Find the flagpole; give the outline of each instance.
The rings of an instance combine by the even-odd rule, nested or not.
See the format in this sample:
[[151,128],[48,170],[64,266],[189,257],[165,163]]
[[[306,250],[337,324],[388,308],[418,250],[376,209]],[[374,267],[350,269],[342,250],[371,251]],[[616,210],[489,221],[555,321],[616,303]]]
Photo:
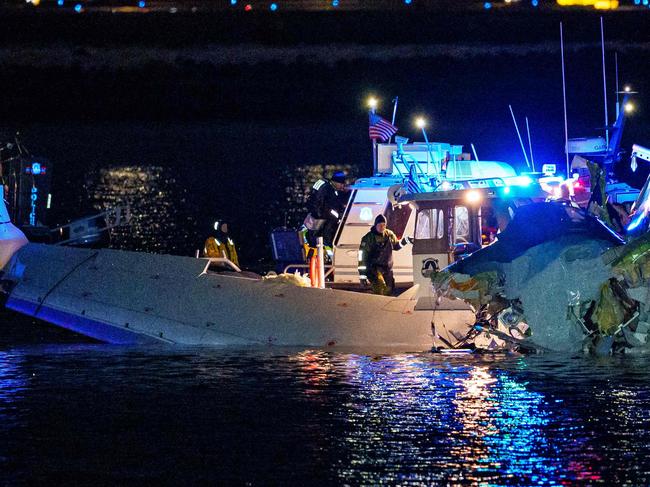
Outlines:
[[[378,150],[377,139],[373,137],[372,142],[373,165],[373,176],[376,176],[378,172],[378,156],[377,152]],[[374,115],[376,112],[374,105],[370,109],[370,113]]]

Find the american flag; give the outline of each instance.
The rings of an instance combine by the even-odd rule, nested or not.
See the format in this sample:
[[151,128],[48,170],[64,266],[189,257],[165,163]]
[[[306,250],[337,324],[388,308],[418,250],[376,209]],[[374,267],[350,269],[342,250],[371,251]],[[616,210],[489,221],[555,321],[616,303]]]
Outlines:
[[389,140],[391,136],[397,132],[398,128],[393,125],[389,122],[372,112],[370,112],[369,117],[369,135],[370,139],[378,140],[384,142]]

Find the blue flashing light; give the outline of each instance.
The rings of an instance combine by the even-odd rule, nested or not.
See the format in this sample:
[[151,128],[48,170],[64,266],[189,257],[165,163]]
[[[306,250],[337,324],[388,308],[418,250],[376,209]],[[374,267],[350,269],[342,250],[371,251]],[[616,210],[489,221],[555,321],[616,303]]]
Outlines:
[[511,188],[509,187],[505,187],[503,191],[503,193],[507,195],[508,194],[511,192]]
[[649,4],[648,0],[643,0],[643,5],[647,5]]
[[491,8],[492,7],[492,3],[490,2],[485,2],[484,5],[484,7],[486,10]]
[[138,3],[138,7],[141,8],[145,8],[146,4],[144,0],[140,0]]
[[233,6],[237,4],[237,0],[230,0],[230,4]]
[[63,6],[64,4],[64,0],[57,0],[57,5],[59,6]]
[[276,11],[278,9],[278,5],[275,3],[271,3],[269,8],[270,8],[271,11]]
[[634,0],[634,4],[636,5],[640,5],[641,4],[641,0]]
[[41,174],[41,164],[37,162],[33,162],[31,166],[31,172],[33,175],[37,175]]
[[412,2],[412,0],[404,0],[404,3],[408,5],[410,5]]
[[80,4],[76,4],[74,8],[75,12],[79,13],[80,12],[82,11],[82,5]]
[[537,7],[539,4],[539,0],[532,0],[531,3],[533,7]]
[[339,5],[339,0],[333,0],[331,4],[332,4],[333,7],[338,7]]

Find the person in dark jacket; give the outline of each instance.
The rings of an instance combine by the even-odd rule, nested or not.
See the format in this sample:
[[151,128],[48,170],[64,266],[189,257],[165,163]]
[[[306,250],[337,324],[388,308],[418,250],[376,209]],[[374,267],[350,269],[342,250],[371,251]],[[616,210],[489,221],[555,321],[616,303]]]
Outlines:
[[330,179],[320,179],[315,183],[313,187],[307,203],[307,207],[309,212],[305,220],[304,224],[307,229],[307,239],[310,246],[315,247],[318,237],[322,236],[324,240],[324,245],[330,247],[333,245],[333,241],[337,228],[346,206],[348,200],[345,198],[346,178],[345,173],[340,171],[333,174]]
[[396,235],[391,230],[387,229],[387,222],[385,216],[381,214],[376,217],[372,230],[362,238],[359,250],[359,273],[362,284],[371,283],[373,294],[390,295],[394,292],[395,282],[392,269],[393,265],[392,251],[402,249],[411,240],[405,237],[400,241]]

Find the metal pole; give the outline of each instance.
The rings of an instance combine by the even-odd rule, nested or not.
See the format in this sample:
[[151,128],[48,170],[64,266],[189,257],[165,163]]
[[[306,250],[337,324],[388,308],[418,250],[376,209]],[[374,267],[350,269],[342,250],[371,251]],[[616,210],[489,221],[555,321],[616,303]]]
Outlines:
[[471,144],[470,144],[475,158],[478,164],[480,162],[474,145],[472,142]]
[[325,283],[324,260],[324,246],[323,237],[317,237],[318,273],[318,282],[319,288],[324,289],[325,287]]
[[394,104],[391,124],[394,125],[395,123],[397,106],[398,104],[398,97],[396,96],[394,100],[393,99]]
[[619,53],[615,52],[615,72],[616,80],[615,78],[616,86],[616,116],[615,114],[616,118],[620,112],[620,103],[619,82],[618,60],[618,54]]
[[376,176],[378,173],[378,162],[377,147],[377,143],[376,139],[372,139],[372,143],[373,161],[373,176]]
[[532,142],[530,133],[529,122],[527,117],[525,117],[527,131],[529,147],[531,162],[532,167],[532,171],[535,172],[535,167],[533,153],[532,146]]
[[440,172],[435,164],[434,158],[432,153],[427,134],[424,127],[421,128],[425,141],[427,147],[427,151],[429,155],[429,157],[427,160],[427,175],[429,172],[429,164],[428,159],[430,158],[433,163],[434,161],[434,168],[437,175]]
[[509,107],[512,117],[513,121],[523,154],[528,168],[530,170],[531,168],[523,142],[518,126],[516,122],[515,116],[511,105],[509,105]]
[[568,141],[568,128],[567,115],[566,92],[565,65],[564,58],[563,28],[562,21],[560,24],[560,30],[561,52],[562,77],[563,97],[564,121],[565,143],[566,172],[567,179],[569,176],[570,171],[569,166]]
[[606,141],[607,147],[609,151],[609,134],[608,123],[609,125],[608,116],[607,89],[606,78],[605,52],[604,33],[604,23],[602,15],[600,18],[601,34],[602,63],[603,79],[604,101],[604,108]]
[[[378,162],[377,145],[377,141],[373,137],[372,142],[373,166],[373,176],[377,175],[378,173]],[[376,112],[375,108],[371,108],[370,113],[374,115]]]

